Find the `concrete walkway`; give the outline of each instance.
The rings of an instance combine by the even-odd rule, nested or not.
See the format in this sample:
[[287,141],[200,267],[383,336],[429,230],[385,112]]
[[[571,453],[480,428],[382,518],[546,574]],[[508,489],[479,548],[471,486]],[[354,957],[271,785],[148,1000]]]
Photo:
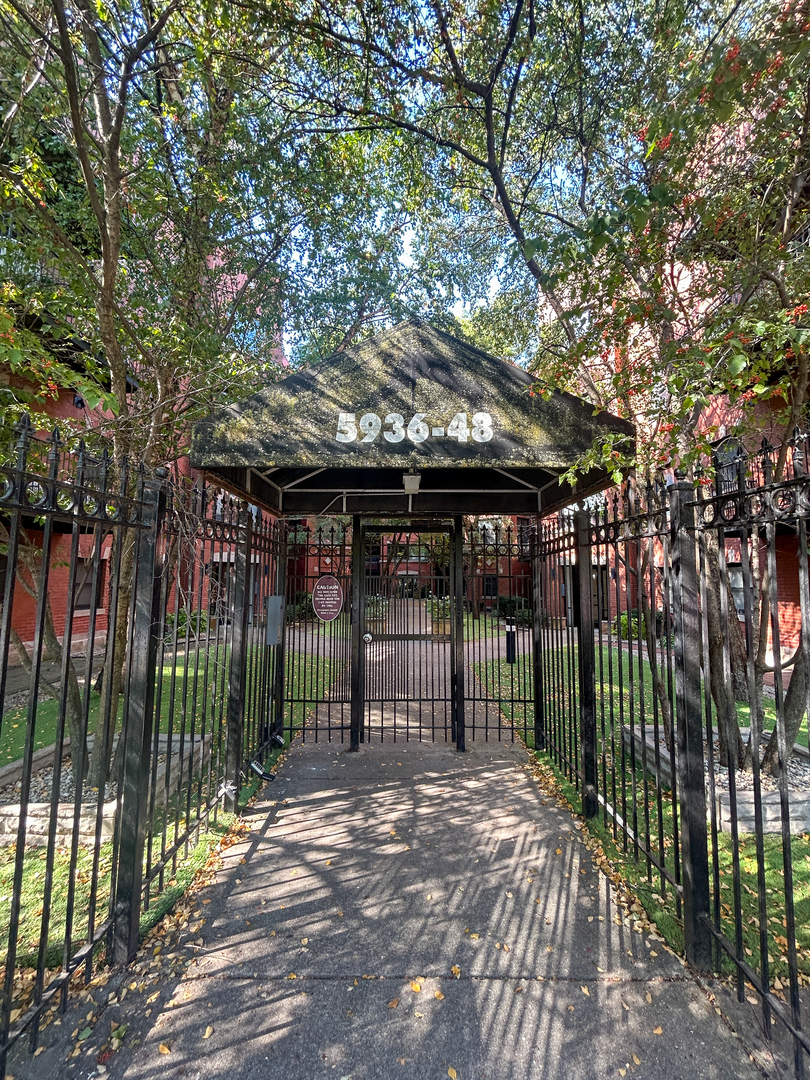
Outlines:
[[[465,755],[443,745],[367,745],[354,755],[335,745],[294,744],[277,778],[251,812],[251,832],[228,852],[216,880],[196,897],[205,923],[185,945],[196,960],[178,965],[176,977],[153,984],[103,1010],[79,1056],[66,1062],[52,1051],[12,1072],[21,1078],[99,1076],[93,1043],[102,1041],[122,1020],[130,1029],[117,1053],[105,1055],[101,1071],[114,1080],[146,1080],[153,1077],[372,1080],[387,1078],[513,1080],[620,1077],[751,1080],[764,1075],[682,964],[656,939],[633,930],[622,917],[607,877],[596,869],[571,816],[539,788],[521,746],[475,743]],[[132,976],[127,973],[104,989],[115,994]],[[148,952],[140,970],[155,962]]]

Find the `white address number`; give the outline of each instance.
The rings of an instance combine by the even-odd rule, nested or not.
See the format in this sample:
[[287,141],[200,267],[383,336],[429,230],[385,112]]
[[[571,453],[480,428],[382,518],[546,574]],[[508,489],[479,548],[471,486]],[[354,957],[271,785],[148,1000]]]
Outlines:
[[[381,431],[385,440],[390,443],[401,443],[406,437],[418,445],[430,438],[451,438],[465,443],[471,437],[474,442],[483,443],[490,441],[494,434],[491,415],[485,412],[477,412],[472,415],[472,425],[468,427],[467,412],[457,412],[447,426],[430,426],[425,422],[427,413],[415,413],[406,427],[404,417],[398,413],[388,413],[383,420],[375,413],[365,413],[356,422],[356,413],[339,412],[336,440],[342,443],[349,443],[357,440],[361,443],[374,443]],[[382,431],[384,423],[387,427]]]

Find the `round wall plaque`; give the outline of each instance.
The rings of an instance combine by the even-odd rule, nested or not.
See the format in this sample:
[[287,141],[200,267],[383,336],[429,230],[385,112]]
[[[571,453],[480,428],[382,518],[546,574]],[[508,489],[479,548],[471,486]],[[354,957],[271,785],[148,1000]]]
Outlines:
[[319,578],[315,583],[312,593],[312,603],[315,614],[321,621],[331,622],[340,614],[343,604],[343,591],[340,583],[337,578],[332,575],[326,575]]

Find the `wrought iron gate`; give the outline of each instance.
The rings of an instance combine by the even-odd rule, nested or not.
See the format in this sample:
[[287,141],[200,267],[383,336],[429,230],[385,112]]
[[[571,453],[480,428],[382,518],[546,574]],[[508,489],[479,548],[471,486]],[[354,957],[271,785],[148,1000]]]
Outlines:
[[[467,738],[489,740],[514,739],[517,732],[531,742],[534,722],[534,617],[530,522],[518,527],[489,518],[464,528],[460,517],[451,519],[377,524],[354,518],[351,524],[315,529],[292,527],[288,532],[286,599],[285,682],[283,725],[288,737],[300,730],[303,739],[347,742],[405,740],[454,742],[463,750]],[[336,577],[343,598],[340,612],[327,621],[318,618],[311,599],[323,577]]]
[[456,575],[455,529],[451,523],[438,522],[425,526],[364,525],[363,530],[363,618],[362,653],[364,709],[360,740],[406,739],[463,742],[463,731],[456,730],[461,667],[455,617],[459,602]]

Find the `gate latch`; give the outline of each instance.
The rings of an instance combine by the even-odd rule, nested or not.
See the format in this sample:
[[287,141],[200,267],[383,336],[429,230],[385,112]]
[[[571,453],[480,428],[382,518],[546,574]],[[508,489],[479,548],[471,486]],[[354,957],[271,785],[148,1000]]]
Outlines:
[[373,639],[371,634],[369,633],[365,633],[363,637],[363,641],[367,644],[371,642]]

